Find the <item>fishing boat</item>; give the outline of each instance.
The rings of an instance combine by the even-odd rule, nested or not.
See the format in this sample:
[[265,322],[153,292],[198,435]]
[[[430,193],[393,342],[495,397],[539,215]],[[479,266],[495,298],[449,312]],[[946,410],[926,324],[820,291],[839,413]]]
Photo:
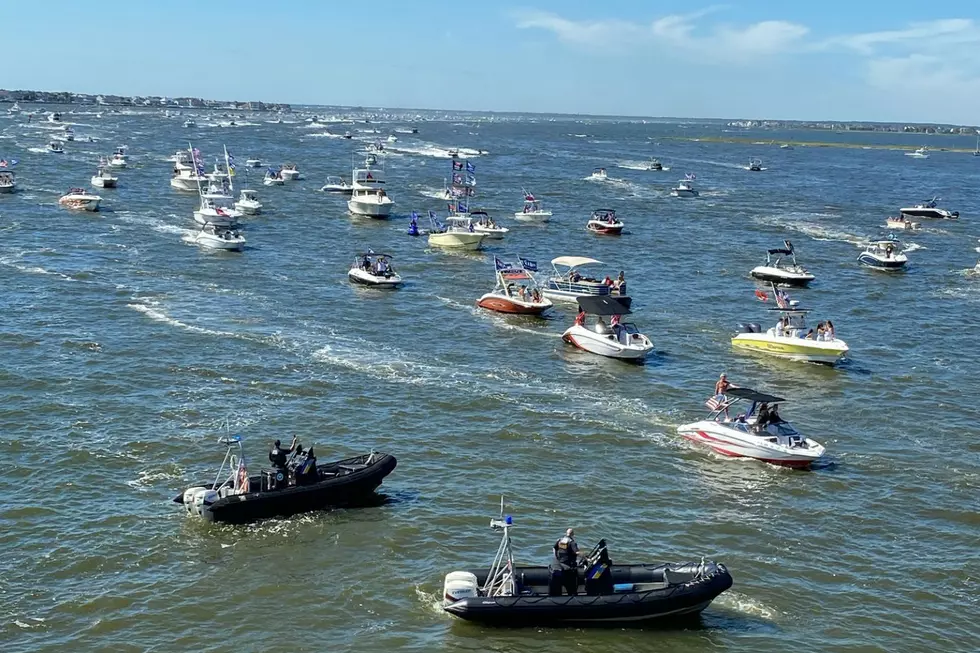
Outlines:
[[403,282],[401,277],[395,270],[392,264],[392,257],[388,254],[377,254],[370,250],[357,256],[348,272],[348,277],[351,282],[376,288],[391,289],[398,288]]
[[916,231],[921,228],[921,223],[912,221],[911,219],[905,216],[895,217],[888,216],[890,217],[886,217],[885,226],[886,228],[895,230]]
[[[678,427],[679,434],[691,441],[708,447],[720,454],[731,457],[745,457],[780,466],[808,468],[825,454],[825,446],[801,434],[778,414],[778,404],[787,402],[784,398],[746,388],[729,388],[725,394],[712,397],[706,402],[710,412],[706,419]],[[731,409],[741,402],[748,402],[748,409],[731,418]]]
[[467,214],[450,215],[443,224],[436,219],[434,212],[430,211],[429,215],[431,226],[428,236],[428,243],[433,246],[441,248],[472,251],[479,250],[486,238],[486,234],[476,232],[473,227],[472,220]]
[[[576,299],[579,306],[579,312],[573,324],[563,333],[562,338],[565,342],[591,353],[607,357],[636,362],[641,361],[653,350],[653,344],[647,336],[639,332],[634,323],[620,323],[621,316],[630,314],[631,297],[607,296],[581,296]],[[589,316],[597,317],[593,325],[589,324]],[[609,324],[604,321],[603,317],[611,317]]]
[[915,205],[911,207],[901,208],[900,215],[904,217],[914,218],[941,219],[956,219],[960,216],[958,211],[951,211],[944,209],[938,207],[938,202],[942,199],[934,196],[932,199]]
[[396,466],[397,460],[389,454],[375,452],[324,464],[318,464],[311,447],[304,452],[294,450],[284,467],[262,469],[258,475],[251,475],[248,469],[241,438],[236,435],[218,440],[226,449],[225,457],[214,480],[197,484],[186,489],[173,499],[174,503],[182,504],[187,514],[200,517],[210,522],[241,524],[273,517],[282,517],[321,510],[334,506],[359,505],[373,498],[375,491]]
[[105,188],[116,188],[118,181],[118,177],[113,176],[108,168],[105,159],[101,159],[96,175],[91,178],[91,183],[93,186]]
[[207,223],[201,227],[200,231],[193,235],[191,238],[193,242],[207,249],[215,249],[227,251],[243,251],[247,241],[244,236],[237,230],[227,226]]
[[486,211],[480,210],[472,210],[469,214],[473,221],[474,231],[485,234],[488,240],[502,240],[509,231],[508,228],[498,225]]
[[[557,557],[551,566],[520,566],[515,563],[510,531],[514,524],[512,515],[504,515],[502,500],[500,517],[490,521],[491,529],[502,534],[502,540],[489,568],[450,572],[444,579],[442,609],[452,616],[485,626],[513,627],[545,627],[626,626],[659,621],[673,623],[697,616],[718,596],[732,586],[733,580],[725,565],[702,559],[690,562],[670,563],[613,564],[606,541],[602,538],[582,559],[582,564],[561,566]],[[562,589],[571,585],[574,589],[574,595],[562,595]],[[566,581],[565,574],[574,575]]]
[[559,301],[574,302],[581,296],[596,296],[615,295],[626,296],[626,286],[625,281],[613,280],[608,276],[603,280],[590,276],[588,272],[583,273],[583,268],[593,265],[602,265],[601,261],[592,258],[575,256],[561,256],[552,260],[553,274],[548,279],[543,291],[545,296]]
[[53,141],[49,143],[47,148],[49,153],[63,154],[64,152],[62,145]]
[[239,199],[234,203],[234,207],[243,214],[252,215],[256,215],[260,213],[263,206],[259,200],[257,191],[249,189],[241,189]]
[[908,259],[900,241],[891,236],[887,238],[869,242],[858,258],[858,262],[867,267],[888,271],[897,271],[905,269]]
[[695,174],[687,174],[684,180],[680,180],[677,186],[671,190],[670,195],[674,197],[685,198],[696,197],[700,194],[695,188],[693,183],[696,178]]
[[7,194],[14,193],[17,187],[15,174],[12,170],[4,169],[0,169],[0,194]]
[[287,163],[281,167],[280,171],[282,178],[286,181],[294,181],[302,179],[301,174],[296,165],[297,164]]
[[368,153],[361,168],[353,165],[351,198],[348,202],[348,208],[351,214],[383,219],[390,216],[394,203],[385,190],[386,177],[385,166],[385,158],[383,154]]
[[476,303],[480,308],[502,313],[538,316],[553,306],[552,302],[542,294],[532,273],[537,271],[536,261],[520,258],[520,266],[505,262],[494,256],[496,285],[491,291],[482,295]]
[[88,211],[92,212],[97,211],[102,198],[89,192],[84,189],[78,188],[70,188],[63,196],[59,198],[59,204],[70,209]]
[[608,178],[606,168],[594,168],[590,176],[590,179],[603,181]]
[[925,159],[929,158],[928,149],[924,146],[919,148],[912,152],[906,152],[904,156],[921,159]]
[[353,186],[345,181],[344,179],[338,176],[327,176],[325,183],[320,190],[323,192],[349,194],[353,193]]
[[543,208],[540,201],[536,199],[534,195],[524,189],[524,205],[522,211],[514,213],[515,219],[526,222],[535,222],[544,223],[549,222],[552,216],[552,212]]
[[762,165],[762,160],[757,158],[749,159],[748,165],[745,166],[745,170],[756,172],[765,170]]
[[[816,277],[796,261],[794,245],[789,241],[784,240],[784,248],[767,249],[766,262],[752,269],[749,274],[754,278],[783,285],[796,286],[806,286]],[[789,256],[789,262],[785,258]]]
[[127,156],[124,147],[119,147],[114,152],[109,161],[109,166],[117,168],[126,168],[128,165]]
[[608,235],[620,235],[625,226],[623,222],[617,218],[615,211],[611,209],[595,209],[592,214],[585,228],[594,233]]

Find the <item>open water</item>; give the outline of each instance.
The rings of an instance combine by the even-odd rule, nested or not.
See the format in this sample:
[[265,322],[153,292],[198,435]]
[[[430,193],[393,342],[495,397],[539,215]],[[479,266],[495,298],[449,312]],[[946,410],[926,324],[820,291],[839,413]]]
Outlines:
[[[893,150],[800,147],[781,151],[769,139],[817,140],[813,132],[762,133],[756,145],[670,139],[727,135],[722,125],[431,114],[347,125],[355,140],[332,137],[296,116],[278,125],[262,114],[235,121],[199,114],[197,128],[182,128],[184,118],[148,113],[65,114],[79,138],[60,157],[43,151],[58,127],[0,116],[0,156],[18,159],[19,193],[0,197],[0,497],[0,639],[6,651],[101,650],[128,651],[752,651],[977,651],[980,634],[978,359],[977,174],[980,159],[938,151],[920,161]],[[487,526],[504,494],[521,562],[546,564],[554,540],[570,525],[584,547],[605,536],[616,562],[715,559],[728,564],[736,584],[686,629],[496,631],[454,621],[437,608],[445,572],[489,563],[499,541]],[[214,442],[227,429],[243,434],[254,465],[264,460],[271,440],[296,435],[324,461],[377,449],[396,454],[400,465],[381,487],[385,504],[231,528],[191,520],[169,499],[217,466],[223,452]],[[656,355],[640,367],[573,351],[559,339],[574,315],[560,306],[547,321],[507,318],[475,309],[474,301],[493,285],[493,256],[536,258],[542,270],[558,255],[590,255],[627,274],[637,323],[656,343]],[[266,213],[247,221],[248,250],[241,254],[211,253],[186,243],[196,198],[170,189],[167,157],[190,140],[211,159],[225,143],[236,158],[298,163],[306,179],[278,189],[258,186]],[[788,396],[782,415],[829,448],[828,463],[808,473],[722,458],[684,442],[675,428],[705,414],[703,403],[722,370],[736,383]],[[764,321],[748,271],[788,237],[818,280],[793,296],[833,322],[853,353],[836,369],[735,353],[728,342],[735,323]],[[473,149],[480,204],[513,230],[504,241],[475,254],[444,254],[405,234],[409,212],[446,209],[437,195],[450,171],[447,147]],[[350,218],[343,198],[316,192],[327,174],[349,175],[352,151],[411,123],[420,131],[389,144],[388,177],[397,215],[387,222]],[[958,222],[928,222],[906,241],[912,250],[908,272],[888,276],[857,266],[858,246],[902,206],[937,194],[962,215]],[[56,205],[67,186],[86,186],[99,155],[128,145],[132,163],[97,214],[71,213]],[[366,248],[390,252],[408,285],[389,294],[350,286],[345,273],[355,253]],[[520,208],[523,185],[556,213],[547,226],[521,226],[508,216]],[[596,237],[583,229],[591,210],[614,207],[629,227],[621,238]],[[892,144],[973,147],[972,138],[889,135]],[[668,198],[668,189],[686,172],[696,173],[700,199]],[[639,169],[653,155],[673,169],[659,174]],[[838,141],[879,143],[881,134],[843,134]],[[757,155],[769,170],[751,174],[740,167]],[[586,179],[595,165],[609,169],[605,183]]]

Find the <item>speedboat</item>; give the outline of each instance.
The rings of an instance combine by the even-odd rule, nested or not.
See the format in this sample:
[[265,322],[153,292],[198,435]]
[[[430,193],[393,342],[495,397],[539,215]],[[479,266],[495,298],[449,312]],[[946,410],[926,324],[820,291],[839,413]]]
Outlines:
[[120,147],[116,149],[109,161],[109,165],[112,167],[121,168],[126,168],[128,164],[125,152],[125,148]]
[[551,220],[552,212],[543,208],[538,200],[530,193],[524,190],[524,205],[523,210],[514,214],[516,220],[528,222],[539,222],[543,223]]
[[200,231],[192,237],[193,242],[203,247],[210,249],[216,249],[228,251],[242,251],[246,243],[245,237],[238,231],[229,227],[210,223],[206,223],[202,227]]
[[16,189],[16,182],[15,173],[10,170],[0,170],[0,194],[7,194],[14,193]]
[[[630,314],[631,297],[604,296],[578,296],[579,312],[574,323],[562,334],[562,339],[566,342],[591,353],[612,358],[633,361],[642,361],[653,349],[653,344],[648,337],[640,333],[633,323],[620,323],[620,316]],[[598,317],[596,322],[590,326],[587,319],[591,315]],[[602,317],[611,317],[610,324],[606,324]]]
[[288,163],[281,167],[280,173],[283,179],[287,181],[294,181],[302,179],[300,172],[295,164]]
[[318,464],[310,446],[304,453],[298,449],[291,454],[284,468],[262,469],[256,476],[249,473],[240,435],[219,439],[227,449],[219,471],[213,480],[189,487],[172,500],[176,503],[182,504],[188,515],[200,517],[210,522],[241,524],[273,517],[283,517],[320,510],[337,505],[357,505],[373,497],[375,490],[397,465],[396,459],[388,454],[375,452],[334,462]]
[[917,218],[949,219],[957,219],[959,216],[959,212],[938,208],[937,203],[941,198],[935,197],[932,199],[916,205],[912,207],[901,208],[900,213],[902,217]]
[[749,160],[749,164],[745,167],[746,170],[756,172],[764,170],[761,159],[754,158]]
[[15,101],[15,102],[12,106],[8,108],[7,113],[10,114],[16,114],[21,112],[21,107],[20,107],[18,102]]
[[340,193],[351,194],[353,190],[353,186],[340,177],[336,176],[327,176],[325,184],[319,189],[323,192]]
[[71,127],[66,125],[63,129],[64,133],[64,140],[68,142],[73,142],[75,139],[75,135],[74,131]]
[[244,214],[255,215],[261,213],[262,205],[255,190],[245,189],[241,189],[239,199],[234,203],[235,208]]
[[[777,465],[801,468],[808,468],[825,454],[825,448],[821,444],[800,434],[791,424],[778,416],[778,404],[787,401],[780,397],[746,388],[729,388],[725,394],[710,398],[707,403],[710,413],[706,419],[678,427],[679,434],[694,442],[705,445],[725,456],[750,458]],[[734,418],[730,417],[730,408],[743,401],[750,403],[748,409]],[[776,411],[776,416],[771,418],[772,410]]]
[[238,219],[242,217],[243,213],[236,209],[228,206],[224,206],[218,201],[209,198],[202,195],[200,199],[200,207],[193,212],[195,221],[199,224],[203,226],[210,224],[220,227],[233,227],[237,225]]
[[694,187],[693,182],[696,177],[692,174],[688,174],[684,180],[680,180],[675,188],[672,189],[670,195],[674,197],[686,198],[689,197],[695,197],[699,195],[699,193]]
[[494,257],[496,284],[493,290],[481,296],[476,305],[485,309],[503,313],[539,316],[554,305],[551,301],[543,296],[534,278],[530,273],[537,270],[536,262],[520,257],[521,266],[516,266]]
[[252,168],[258,168],[262,167],[261,160],[257,159],[246,159],[246,166]]
[[909,231],[915,231],[921,229],[921,223],[917,222],[914,222],[904,215],[900,217],[887,217],[885,223],[885,228]]
[[589,179],[598,180],[607,180],[607,172],[605,168],[595,168],[591,174]]
[[96,175],[91,178],[91,182],[93,186],[105,188],[114,188],[117,186],[118,178],[112,175],[110,171],[105,166],[104,158],[99,167]]
[[[450,572],[444,579],[442,610],[455,617],[485,626],[514,627],[600,626],[624,626],[657,621],[673,623],[686,617],[696,617],[719,595],[732,586],[733,579],[724,564],[704,560],[677,563],[615,564],[610,558],[606,541],[602,538],[583,559],[582,566],[563,570],[557,562],[549,566],[517,566],[514,560],[510,533],[513,523],[512,515],[504,515],[502,502],[500,518],[490,520],[490,528],[502,534],[502,541],[489,568]],[[562,596],[562,588],[574,582],[575,594]],[[564,574],[575,574],[566,583]]]
[[[806,286],[816,277],[796,262],[793,244],[789,240],[784,241],[785,248],[767,249],[766,263],[753,268],[750,273],[754,278],[779,284],[794,286]],[[786,256],[790,257],[790,262],[784,262]]]
[[102,198],[83,189],[79,188],[71,188],[68,192],[59,199],[59,204],[73,210],[81,210],[93,212],[97,211]]
[[351,198],[348,202],[348,208],[351,213],[357,215],[362,215],[374,218],[386,218],[390,215],[394,202],[387,194],[385,190],[385,172],[383,154],[381,164],[378,163],[378,154],[368,153],[362,168],[354,167],[352,174],[352,185]]
[[403,283],[402,278],[394,269],[391,263],[392,256],[385,254],[376,254],[371,250],[356,257],[348,273],[348,277],[351,282],[377,288],[395,289]]
[[905,156],[922,159],[930,158],[927,152],[927,147],[924,146],[917,149],[913,152],[906,152]]
[[657,159],[653,158],[647,167],[647,171],[664,171],[665,169],[662,163]]
[[343,136],[344,139],[352,139],[352,135],[350,131],[345,131],[344,135]]
[[447,154],[450,158],[454,158],[454,159],[459,157],[459,152],[458,148],[451,148],[447,150]]
[[901,242],[893,237],[869,242],[858,258],[858,262],[867,267],[889,271],[903,270],[906,266],[908,261],[907,254],[903,251]]
[[47,117],[48,122],[60,122],[62,119],[62,114],[59,112],[50,112]]
[[56,142],[52,142],[48,144],[48,151],[51,153],[64,154],[64,149],[60,144]]
[[263,184],[266,186],[282,186],[285,182],[279,170],[268,169],[263,179]]
[[555,257],[551,262],[555,273],[548,280],[543,292],[545,296],[559,301],[574,302],[581,296],[625,295],[626,290],[625,282],[614,282],[607,276],[605,280],[583,275],[580,268],[591,265],[602,264],[599,260],[586,257],[572,256]]
[[432,226],[428,236],[428,243],[433,246],[450,249],[474,251],[480,249],[483,242],[486,238],[486,234],[476,232],[473,226],[472,219],[466,214],[449,215],[444,224],[440,224],[432,211],[429,215]]
[[183,122],[183,127],[188,128],[192,128],[197,126],[196,122],[192,119],[188,119]]
[[479,210],[474,210],[469,213],[470,217],[474,220],[473,226],[475,232],[485,234],[488,240],[502,240],[509,231],[508,228],[497,225],[495,221],[485,211]]
[[610,209],[596,209],[593,213],[585,228],[593,233],[609,235],[620,235],[625,225],[622,221],[618,219],[614,210]]

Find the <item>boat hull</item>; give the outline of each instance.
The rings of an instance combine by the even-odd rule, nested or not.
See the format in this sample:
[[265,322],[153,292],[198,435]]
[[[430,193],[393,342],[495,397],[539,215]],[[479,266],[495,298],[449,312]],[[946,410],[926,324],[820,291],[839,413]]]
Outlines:
[[16,183],[11,185],[4,185],[0,186],[0,194],[6,194],[13,193],[16,188]]
[[485,238],[484,234],[475,233],[451,232],[445,233],[431,233],[428,237],[428,242],[430,245],[442,248],[471,251],[479,250]]
[[770,336],[764,333],[742,333],[732,338],[732,345],[737,348],[776,356],[793,360],[829,364],[835,364],[847,355],[849,350],[846,344],[841,340],[825,341],[808,340],[800,338]]
[[479,227],[475,227],[475,232],[485,235],[487,240],[502,240],[509,230],[505,228],[497,229],[482,229]]
[[525,222],[531,222],[544,223],[549,222],[552,216],[552,212],[548,211],[541,211],[537,212],[516,212],[513,217],[517,220]]
[[63,199],[59,200],[59,204],[69,209],[74,210],[93,212],[98,210],[101,198],[83,199]]
[[707,447],[724,456],[750,458],[773,465],[804,469],[809,467],[823,456],[824,449],[820,444],[812,443],[813,447],[792,449],[784,446],[769,444],[764,436],[751,435],[726,426],[722,423],[711,420],[703,420],[695,423],[680,426],[677,431],[688,440]]
[[487,293],[480,298],[477,302],[478,307],[497,312],[509,314],[528,315],[533,315],[538,316],[553,306],[552,302],[545,300],[538,303],[522,301],[518,299],[506,297],[495,293]]
[[788,272],[777,268],[762,266],[752,269],[750,274],[753,278],[782,285],[802,287],[807,285],[814,280],[815,276],[811,274],[801,274]]
[[602,235],[620,235],[624,229],[625,225],[621,223],[610,225],[605,223],[590,221],[587,225],[586,229],[591,232]]
[[199,182],[206,185],[207,181],[204,177],[199,180],[195,178],[179,177],[173,177],[170,181],[171,187],[177,190],[187,192],[198,192]]
[[202,247],[209,249],[227,251],[235,251],[240,252],[244,249],[246,242],[244,238],[237,238],[233,240],[226,240],[219,237],[209,236],[199,236],[195,238],[195,243]]
[[578,348],[591,353],[611,358],[632,361],[642,361],[653,351],[653,344],[645,336],[633,335],[628,342],[624,342],[611,334],[599,334],[582,326],[574,325],[564,332],[562,339]]
[[348,201],[348,208],[351,213],[357,215],[361,215],[374,218],[386,218],[390,216],[393,202],[360,201],[352,199]]
[[383,276],[379,277],[362,270],[353,269],[349,270],[348,277],[351,282],[361,285],[378,288],[393,289],[397,288],[402,285],[403,281],[400,276],[394,275],[387,277]]
[[873,256],[867,253],[862,253],[858,258],[858,262],[864,266],[875,269],[887,271],[899,271],[904,270],[908,259],[904,257],[900,258],[884,259]]
[[115,188],[117,184],[117,179],[108,179],[101,177],[93,177],[91,181],[92,185],[97,187],[104,188]]
[[886,227],[890,229],[909,231],[913,231],[917,230],[921,227],[921,223],[901,220],[896,221],[890,220],[886,220]]
[[258,203],[240,202],[236,202],[234,207],[243,214],[252,215],[257,215],[261,213],[262,205]]

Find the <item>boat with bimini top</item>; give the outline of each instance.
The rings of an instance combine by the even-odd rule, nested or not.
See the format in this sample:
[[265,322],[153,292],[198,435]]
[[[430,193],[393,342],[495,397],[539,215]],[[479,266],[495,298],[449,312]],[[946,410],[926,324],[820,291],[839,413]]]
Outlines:
[[495,256],[494,260],[496,284],[493,290],[483,295],[476,301],[478,307],[502,313],[538,316],[553,306],[552,302],[542,294],[532,273],[537,271],[537,262],[520,257],[520,266],[505,262]]
[[592,258],[576,256],[563,256],[552,259],[553,275],[549,277],[543,291],[544,295],[550,298],[562,301],[573,302],[580,296],[596,296],[615,295],[622,296],[626,294],[626,284],[623,278],[612,280],[607,276],[605,280],[601,280],[592,276],[587,272],[583,274],[582,268],[594,265],[601,265],[602,261]]
[[[631,297],[604,296],[582,296],[577,298],[579,312],[573,324],[561,335],[564,341],[590,353],[612,358],[631,361],[641,361],[654,349],[650,338],[639,332],[634,323],[621,323],[621,316],[630,314]],[[596,316],[596,322],[590,326],[588,316]],[[603,317],[611,317],[609,324],[604,321]]]

